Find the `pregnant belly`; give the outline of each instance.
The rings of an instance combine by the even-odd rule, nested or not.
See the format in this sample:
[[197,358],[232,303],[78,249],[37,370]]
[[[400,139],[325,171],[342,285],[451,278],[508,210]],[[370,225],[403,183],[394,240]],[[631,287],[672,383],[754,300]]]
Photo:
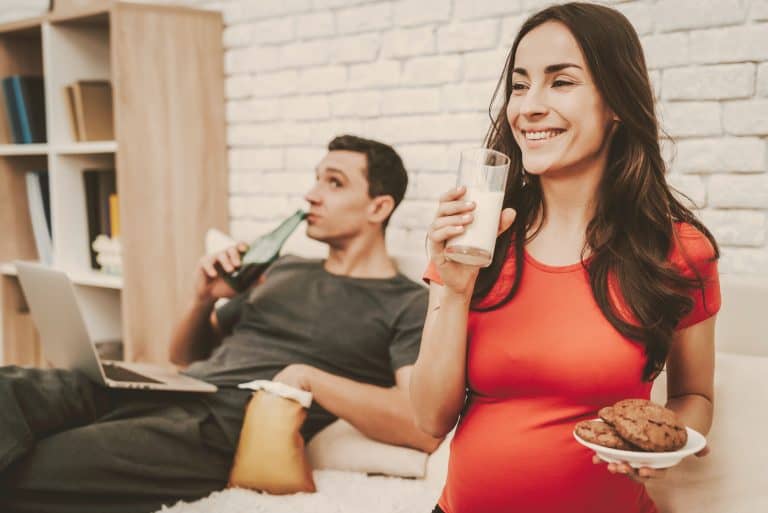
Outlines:
[[457,430],[451,446],[447,483],[440,504],[447,513],[496,513],[519,512],[556,513],[650,513],[656,511],[642,485],[622,475],[611,475],[604,466],[591,463],[592,452],[575,441],[572,436],[573,424],[592,414],[574,419],[570,410],[558,420],[553,420],[550,407],[538,414],[535,407],[507,402],[475,404],[469,408]]

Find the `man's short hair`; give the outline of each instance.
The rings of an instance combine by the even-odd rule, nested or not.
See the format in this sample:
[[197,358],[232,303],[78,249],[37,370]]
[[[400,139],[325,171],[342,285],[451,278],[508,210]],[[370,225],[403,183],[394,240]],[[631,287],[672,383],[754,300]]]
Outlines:
[[[383,195],[391,195],[394,200],[393,213],[405,195],[408,183],[408,175],[401,158],[391,146],[380,142],[351,135],[342,135],[334,138],[328,145],[328,151],[341,150],[352,151],[365,154],[367,162],[366,177],[369,185],[368,190],[370,198]],[[385,229],[389,221],[389,216],[382,224]]]

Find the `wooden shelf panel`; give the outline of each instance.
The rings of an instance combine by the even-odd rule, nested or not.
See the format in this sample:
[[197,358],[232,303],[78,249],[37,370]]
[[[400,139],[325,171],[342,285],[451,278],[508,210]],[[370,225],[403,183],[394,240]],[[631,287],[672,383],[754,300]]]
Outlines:
[[118,145],[116,141],[95,141],[91,142],[84,142],[57,144],[52,145],[52,152],[65,155],[84,154],[116,153]]
[[0,34],[9,34],[26,36],[24,35],[34,35],[35,33],[39,33],[40,27],[46,18],[44,15],[32,18],[4,23],[0,24]]
[[0,156],[14,156],[37,155],[46,155],[49,150],[48,144],[42,143],[38,144],[0,144]]
[[102,25],[109,23],[109,13],[114,2],[111,0],[102,0],[98,5],[86,7],[76,7],[64,12],[49,12],[45,14],[27,19],[8,22],[0,23],[0,34],[10,33],[11,34],[27,34],[39,29],[44,22],[59,23],[85,24]]
[[0,144],[0,156],[21,156],[46,155],[49,153],[55,153],[63,155],[92,154],[102,154],[115,153],[118,147],[116,141],[94,141],[92,142],[83,142],[52,144],[43,143],[37,144]]
[[[67,272],[72,282],[77,285],[88,286],[101,288],[121,290],[123,286],[123,277],[110,275],[96,271],[72,271],[74,272]],[[17,276],[17,271],[14,263],[2,263],[0,266],[0,274],[8,276]]]
[[82,271],[80,272],[73,272],[69,274],[71,281],[77,285],[91,286],[101,288],[117,289],[118,290],[122,289],[123,285],[123,280],[121,276],[110,275],[96,271]]

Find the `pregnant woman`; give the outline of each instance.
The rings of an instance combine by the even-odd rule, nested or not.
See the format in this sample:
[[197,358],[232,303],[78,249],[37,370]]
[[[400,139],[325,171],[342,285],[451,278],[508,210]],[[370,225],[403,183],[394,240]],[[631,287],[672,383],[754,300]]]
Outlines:
[[487,135],[485,146],[510,156],[511,160],[493,262],[483,269],[446,260],[444,244],[471,223],[474,205],[463,200],[464,188],[452,189],[441,198],[436,217],[428,233],[431,263],[424,277],[430,284],[429,306],[419,355],[410,384],[417,424],[432,436],[444,436],[458,423],[452,443],[447,481],[435,513],[652,513],[658,511],[643,486],[646,480],[663,478],[664,471],[602,463],[571,437],[576,422],[597,417],[598,409],[626,398],[649,398],[653,379],[667,366],[668,404],[683,423],[705,435],[713,419],[714,322],[720,303],[717,269],[718,247],[709,230],[677,199],[666,182],[652,91],[639,38],[625,16],[605,6],[572,3],[544,9],[524,22],[509,54],[500,83],[504,102]]

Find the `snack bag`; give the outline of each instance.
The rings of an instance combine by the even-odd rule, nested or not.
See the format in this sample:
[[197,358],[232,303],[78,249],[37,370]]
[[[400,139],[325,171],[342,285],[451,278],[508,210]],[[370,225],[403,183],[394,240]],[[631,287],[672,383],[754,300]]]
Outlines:
[[311,393],[277,382],[262,380],[237,385],[241,388],[256,390],[248,404],[229,480],[228,487],[242,487],[275,494],[285,494],[316,491],[311,468],[306,458],[303,439],[299,431],[307,415],[306,409],[310,406],[312,399]]

